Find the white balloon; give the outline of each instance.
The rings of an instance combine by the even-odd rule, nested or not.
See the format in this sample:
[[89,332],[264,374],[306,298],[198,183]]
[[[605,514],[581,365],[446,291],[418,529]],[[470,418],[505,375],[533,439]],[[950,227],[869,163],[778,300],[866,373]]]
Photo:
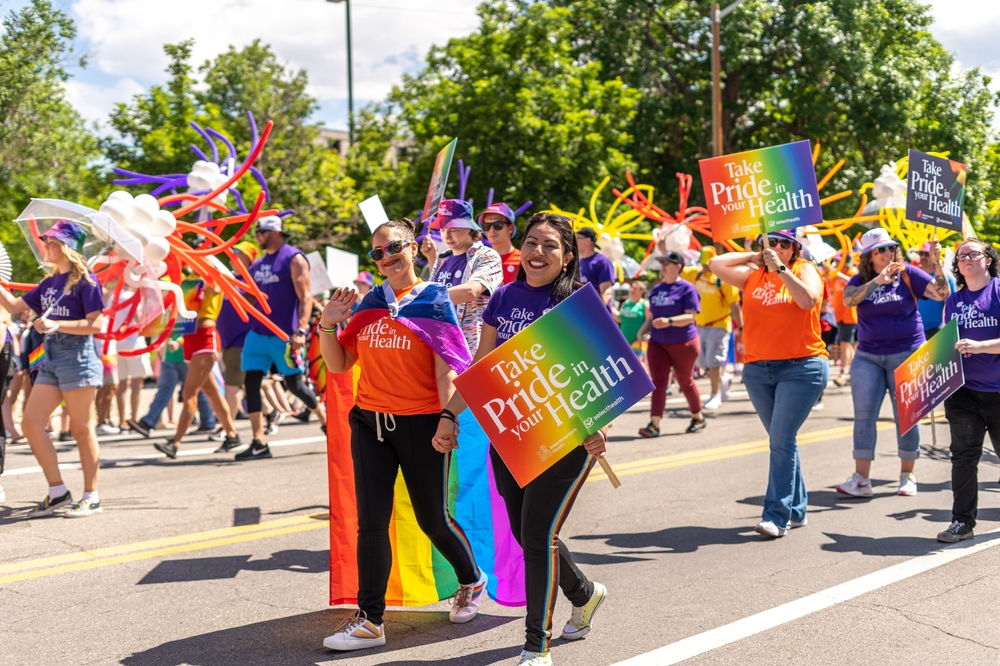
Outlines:
[[176,228],[176,220],[170,212],[163,210],[159,210],[154,216],[152,221],[149,226],[151,233],[156,236],[167,236],[173,233]]
[[203,171],[207,166],[208,162],[201,160],[197,160],[192,167],[192,171]]
[[219,165],[213,162],[204,162],[204,170],[209,173],[216,174],[220,174],[220,169]]
[[148,225],[159,210],[159,204],[155,197],[148,194],[141,194],[135,197],[133,204],[134,208],[139,211],[141,216],[140,221]]
[[106,213],[116,222],[120,225],[124,226],[129,223],[129,215],[131,211],[131,201],[125,203],[120,197],[113,199],[110,198],[100,206],[100,211]]
[[124,202],[129,203],[133,201],[133,197],[130,193],[126,191],[119,190],[113,192],[108,196],[108,200],[115,200]]
[[195,191],[212,190],[211,181],[206,176],[206,174],[199,172],[191,172],[186,177],[186,183],[189,189]]
[[162,277],[167,271],[167,266],[165,262],[161,261],[153,263],[152,270],[155,276],[158,278]]
[[151,239],[151,234],[148,228],[144,225],[137,223],[133,223],[126,226],[126,230],[133,236],[140,241],[144,248],[148,244]]
[[145,244],[144,249],[146,257],[152,262],[161,262],[170,253],[170,246],[167,240],[161,237],[153,237]]

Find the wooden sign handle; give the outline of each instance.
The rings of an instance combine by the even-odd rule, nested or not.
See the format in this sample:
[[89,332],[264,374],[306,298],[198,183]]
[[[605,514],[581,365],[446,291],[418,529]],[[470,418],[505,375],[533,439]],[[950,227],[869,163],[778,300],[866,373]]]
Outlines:
[[616,489],[621,486],[621,482],[613,470],[610,464],[605,457],[597,458],[598,462],[613,486]]

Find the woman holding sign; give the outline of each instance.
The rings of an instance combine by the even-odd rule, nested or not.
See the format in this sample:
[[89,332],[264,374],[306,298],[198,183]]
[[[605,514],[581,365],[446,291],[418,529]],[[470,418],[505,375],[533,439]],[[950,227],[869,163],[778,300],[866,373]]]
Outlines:
[[[369,254],[386,281],[369,291],[355,313],[356,291],[348,289],[335,290],[320,319],[322,355],[331,373],[345,373],[359,361],[364,369],[358,382],[356,403],[349,415],[359,525],[357,550],[359,611],[323,642],[325,647],[336,650],[354,650],[385,645],[383,614],[393,558],[389,532],[397,474],[402,473],[419,527],[454,568],[460,584],[450,614],[451,622],[464,623],[475,618],[486,587],[486,575],[477,566],[468,539],[449,513],[447,488],[450,457],[432,446],[432,438],[446,417],[441,408],[453,397],[455,372],[445,359],[470,360],[446,286],[419,280],[413,267],[417,249],[413,224],[406,218],[382,223],[372,235],[373,250]],[[434,336],[403,324],[412,305],[425,310],[443,310],[448,319]],[[351,322],[338,340],[337,325],[350,318]]]
[[943,302],[950,290],[939,262],[939,246],[935,242],[931,252],[935,258],[934,277],[914,266],[904,263],[898,243],[892,240],[884,229],[875,228],[861,236],[861,255],[858,274],[849,279],[842,296],[845,307],[857,307],[858,327],[858,344],[851,366],[851,387],[854,409],[854,447],[855,473],[836,488],[839,492],[851,496],[872,497],[872,486],[869,476],[877,438],[876,423],[886,392],[889,392],[896,428],[901,471],[897,494],[911,496],[918,492],[913,470],[920,451],[920,432],[916,426],[900,437],[894,371],[926,340],[918,306],[920,296]]
[[1000,454],[1000,280],[997,273],[1000,260],[996,248],[972,238],[963,242],[956,250],[955,278],[960,289],[948,297],[945,307],[945,321],[957,320],[960,338],[955,348],[963,354],[964,386],[945,400],[945,411],[951,434],[953,506],[951,526],[937,536],[939,541],[950,543],[972,538],[977,514],[978,482],[977,469],[987,431],[995,450]]
[[[564,640],[582,639],[590,630],[593,616],[608,592],[603,585],[589,581],[574,563],[570,551],[557,536],[596,458],[605,454],[607,438],[603,429],[590,437],[522,489],[495,449],[491,445],[490,458],[498,491],[504,499],[513,533],[524,552],[527,608],[525,644],[518,664],[530,666],[547,666],[552,663],[549,651],[556,587],[560,588],[573,605],[571,617],[561,633]],[[497,290],[484,313],[482,335],[475,361],[480,360],[581,287],[576,239],[570,222],[564,217],[548,214],[535,214],[529,220],[521,250],[521,264],[516,281]],[[453,418],[468,406],[461,395],[455,393],[443,414],[434,443],[439,450],[449,451],[456,447],[457,426]]]
[[808,501],[797,443],[797,433],[825,388],[829,374],[826,348],[821,336],[820,313],[823,291],[823,280],[813,264],[801,258],[801,245],[790,230],[768,233],[769,246],[759,252],[729,253],[710,260],[709,268],[719,278],[745,292],[743,309],[745,360],[743,379],[749,396],[770,437],[770,468],[762,521],[754,528],[759,534],[772,538],[785,536],[787,529],[805,526]]

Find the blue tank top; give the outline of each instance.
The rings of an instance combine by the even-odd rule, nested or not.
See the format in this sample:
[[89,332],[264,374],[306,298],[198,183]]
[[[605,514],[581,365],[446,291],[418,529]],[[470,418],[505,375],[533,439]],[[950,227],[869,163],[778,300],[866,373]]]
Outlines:
[[[270,318],[277,326],[290,335],[297,329],[299,300],[291,277],[291,262],[296,255],[303,254],[300,250],[285,243],[277,252],[265,255],[250,266],[249,273],[260,289],[268,298],[268,304],[271,308]],[[250,329],[262,335],[275,335],[268,328],[252,317]]]

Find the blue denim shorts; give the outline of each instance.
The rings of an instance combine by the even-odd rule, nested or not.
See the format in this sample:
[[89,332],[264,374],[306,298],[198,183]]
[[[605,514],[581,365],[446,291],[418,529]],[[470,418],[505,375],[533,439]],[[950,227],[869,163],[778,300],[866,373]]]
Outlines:
[[99,388],[103,383],[103,366],[94,337],[90,335],[77,335],[58,332],[45,336],[44,340],[45,356],[34,382],[35,385],[54,385],[64,392],[90,387]]

